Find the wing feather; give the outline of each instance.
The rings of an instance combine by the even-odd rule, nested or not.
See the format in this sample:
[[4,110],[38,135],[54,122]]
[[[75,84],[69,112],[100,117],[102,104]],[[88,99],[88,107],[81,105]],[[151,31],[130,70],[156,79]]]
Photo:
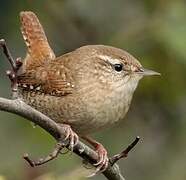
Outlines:
[[67,94],[71,94],[75,86],[73,80],[68,71],[68,69],[63,66],[53,66],[53,68],[48,67],[44,66],[46,67],[40,67],[35,71],[30,71],[22,74],[18,76],[18,86],[24,90],[29,91],[39,91],[46,94],[57,96],[63,96]]

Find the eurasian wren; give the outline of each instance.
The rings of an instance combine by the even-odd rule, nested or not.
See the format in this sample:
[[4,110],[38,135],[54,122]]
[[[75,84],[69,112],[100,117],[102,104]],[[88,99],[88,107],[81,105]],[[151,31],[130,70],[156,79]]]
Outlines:
[[[31,12],[21,12],[22,32],[28,48],[28,53],[23,66],[23,71],[18,78],[20,97],[27,103],[57,122],[63,124],[70,125],[73,131],[80,136],[86,136],[89,134],[110,126],[124,119],[131,103],[132,97],[140,79],[144,76],[149,75],[156,75],[160,73],[149,70],[143,68],[139,61],[127,52],[123,50],[109,46],[99,45],[90,45],[81,47],[71,52],[56,58],[52,50],[49,45],[43,29],[36,16]],[[98,155],[100,152],[100,158],[103,153],[103,146],[98,147],[96,142],[87,138],[85,139],[98,148]],[[104,162],[100,162],[100,166],[104,166]],[[106,151],[103,157],[107,158]]]

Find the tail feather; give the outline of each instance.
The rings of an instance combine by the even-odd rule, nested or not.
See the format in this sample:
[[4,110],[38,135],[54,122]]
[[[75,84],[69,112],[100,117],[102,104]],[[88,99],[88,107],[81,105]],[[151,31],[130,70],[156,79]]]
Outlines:
[[23,65],[23,69],[28,70],[32,70],[36,68],[37,67],[41,66],[48,61],[55,59],[55,55],[52,49],[51,49],[44,31],[42,26],[39,21],[37,17],[33,12],[28,11],[24,11],[20,13],[21,27],[21,31],[27,47],[28,51],[25,61]]

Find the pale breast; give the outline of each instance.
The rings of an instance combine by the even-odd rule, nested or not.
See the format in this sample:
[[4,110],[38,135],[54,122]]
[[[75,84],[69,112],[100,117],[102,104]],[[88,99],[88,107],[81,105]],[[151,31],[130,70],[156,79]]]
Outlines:
[[113,89],[115,90],[106,91],[99,88],[94,89],[91,86],[89,91],[88,86],[85,86],[88,88],[80,90],[79,94],[69,94],[65,96],[58,97],[44,94],[40,92],[24,91],[20,91],[21,97],[25,102],[41,112],[48,116],[55,121],[59,123],[65,123],[71,125],[72,129],[78,133],[84,135],[82,134],[87,134],[92,133],[104,128],[109,127],[118,122],[124,118],[129,108],[133,93],[129,92],[125,89],[123,89],[123,86]]

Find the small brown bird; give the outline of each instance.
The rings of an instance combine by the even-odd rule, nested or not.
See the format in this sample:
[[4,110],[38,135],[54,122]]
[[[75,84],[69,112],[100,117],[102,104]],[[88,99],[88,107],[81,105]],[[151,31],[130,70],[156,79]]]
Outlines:
[[72,52],[68,53],[56,58],[54,53],[49,45],[43,29],[35,14],[31,12],[21,12],[20,16],[22,25],[22,33],[28,49],[28,52],[23,65],[23,72],[18,76],[19,93],[20,97],[28,104],[48,116],[56,122],[62,124],[67,129],[72,147],[77,142],[78,136],[82,137],[94,146],[100,158],[96,165],[103,169],[107,167],[108,161],[107,152],[101,144],[90,138],[87,135],[113,125],[119,121],[123,120],[129,108],[133,94],[137,86],[139,81],[143,76],[154,75],[159,75],[159,73],[150,70],[144,69],[140,63],[130,54],[123,50],[109,46],[99,45],[90,45],[81,47]]

